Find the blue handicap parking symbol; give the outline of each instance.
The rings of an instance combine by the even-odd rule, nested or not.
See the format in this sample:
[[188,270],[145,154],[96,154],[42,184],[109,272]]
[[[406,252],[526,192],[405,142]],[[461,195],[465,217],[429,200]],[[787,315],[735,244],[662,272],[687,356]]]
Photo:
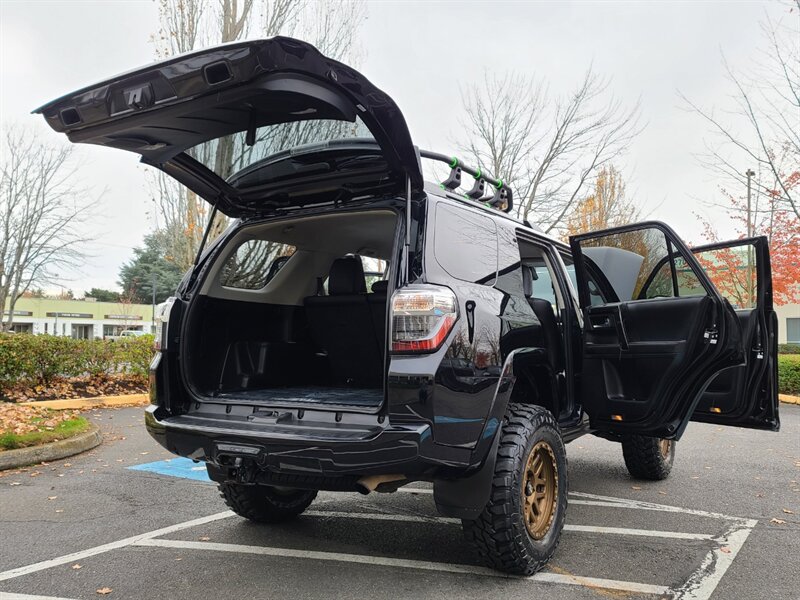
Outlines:
[[206,482],[210,482],[204,463],[197,463],[187,458],[179,457],[177,458],[136,465],[128,467],[128,469],[153,473],[169,476],[182,478]]

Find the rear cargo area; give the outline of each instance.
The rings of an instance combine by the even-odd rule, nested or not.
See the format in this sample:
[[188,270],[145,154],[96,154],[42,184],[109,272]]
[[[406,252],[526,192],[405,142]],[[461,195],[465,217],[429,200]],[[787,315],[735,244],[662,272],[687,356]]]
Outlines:
[[383,403],[386,345],[388,279],[395,250],[397,219],[395,213],[383,210],[351,214],[339,214],[254,227],[229,241],[189,307],[182,349],[186,377],[197,400],[275,407],[343,407],[355,410],[376,411]]

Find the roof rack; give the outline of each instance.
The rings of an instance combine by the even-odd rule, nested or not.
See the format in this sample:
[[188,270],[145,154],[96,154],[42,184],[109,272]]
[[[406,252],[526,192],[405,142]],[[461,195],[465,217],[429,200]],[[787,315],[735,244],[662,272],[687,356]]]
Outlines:
[[[501,179],[495,179],[482,172],[481,167],[473,168],[465,164],[456,157],[449,157],[440,153],[424,150],[419,150],[420,157],[448,164],[451,170],[449,176],[440,185],[443,189],[452,191],[460,187],[462,171],[473,177],[475,182],[473,186],[465,195],[467,199],[478,201],[509,214],[513,207],[513,194],[511,189],[507,187]],[[495,190],[493,195],[484,197],[486,184],[493,186]]]

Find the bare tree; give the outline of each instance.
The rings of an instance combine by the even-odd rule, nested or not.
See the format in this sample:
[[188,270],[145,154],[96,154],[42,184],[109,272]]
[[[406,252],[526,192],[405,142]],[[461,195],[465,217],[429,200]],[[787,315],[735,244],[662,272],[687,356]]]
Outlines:
[[1,141],[3,146],[0,179],[0,307],[8,306],[7,317],[2,320],[1,330],[8,330],[12,327],[16,302],[33,284],[51,282],[57,277],[60,269],[77,265],[84,257],[81,247],[87,238],[76,230],[76,226],[85,221],[94,202],[88,200],[87,190],[77,187],[71,162],[72,146],[51,146],[39,140],[34,133],[20,128],[10,128]]
[[628,109],[609,92],[609,80],[599,77],[589,68],[578,86],[567,96],[552,98],[544,82],[518,74],[508,74],[504,76],[486,75],[483,86],[461,94],[465,115],[463,135],[468,141],[459,145],[474,160],[510,185],[515,192],[518,215],[535,223],[549,233],[564,228],[564,219],[572,209],[593,175],[604,165],[624,152],[630,141],[640,132],[638,103]]
[[746,184],[745,170],[753,168],[756,174],[754,180],[755,203],[748,221],[757,222],[761,210],[788,211],[796,219],[800,218],[800,199],[797,194],[800,183],[800,0],[783,3],[785,15],[776,21],[767,15],[761,25],[765,43],[754,63],[745,70],[734,69],[723,57],[723,62],[732,92],[726,102],[716,107],[704,108],[681,94],[688,107],[699,115],[709,127],[712,136],[706,141],[706,151],[700,158],[704,165],[721,178],[728,189],[743,190]]
[[[157,56],[162,58],[208,46],[253,37],[271,37],[277,35],[292,35],[309,41],[326,55],[353,63],[358,54],[357,31],[365,16],[365,4],[357,0],[346,2],[317,2],[304,0],[232,0],[159,0],[160,30],[153,38]],[[244,134],[237,134],[211,141],[189,151],[192,156],[224,179],[243,167],[281,149],[323,139],[342,137],[353,125],[309,121],[258,130],[254,146],[245,145]],[[192,264],[208,220],[207,204],[193,193],[159,171],[151,176],[151,185],[158,214],[169,239],[168,257],[185,270]],[[223,231],[226,220],[220,215],[210,231],[210,240]]]

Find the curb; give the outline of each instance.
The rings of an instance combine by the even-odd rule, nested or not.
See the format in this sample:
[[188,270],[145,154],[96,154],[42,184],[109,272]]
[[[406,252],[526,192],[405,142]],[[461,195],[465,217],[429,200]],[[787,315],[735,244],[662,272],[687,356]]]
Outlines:
[[102,436],[98,427],[92,423],[89,430],[70,438],[37,446],[22,448],[0,452],[0,471],[8,469],[17,468],[41,462],[48,462],[68,457],[91,449],[99,445],[102,441]]
[[67,399],[61,400],[37,401],[20,403],[21,406],[34,406],[58,410],[83,410],[101,407],[108,407],[132,405],[146,405],[149,401],[149,394],[127,394],[129,395],[107,396],[101,396],[90,398]]
[[796,396],[785,394],[779,394],[779,400],[784,403],[800,405],[800,396]]

